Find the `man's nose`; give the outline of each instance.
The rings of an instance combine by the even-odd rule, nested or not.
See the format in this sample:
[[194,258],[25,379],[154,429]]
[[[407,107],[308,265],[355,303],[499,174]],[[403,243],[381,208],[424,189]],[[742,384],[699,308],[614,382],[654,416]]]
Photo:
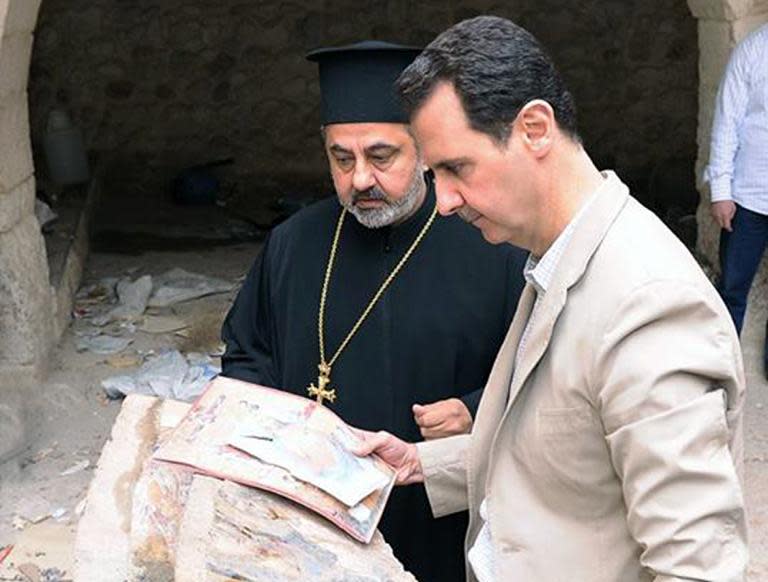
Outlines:
[[372,169],[366,161],[362,160],[356,162],[352,179],[352,184],[355,190],[362,192],[369,189],[375,185],[375,181]]
[[438,211],[441,215],[446,216],[453,214],[459,210],[464,205],[464,201],[458,189],[446,181],[435,177],[435,184],[436,199]]

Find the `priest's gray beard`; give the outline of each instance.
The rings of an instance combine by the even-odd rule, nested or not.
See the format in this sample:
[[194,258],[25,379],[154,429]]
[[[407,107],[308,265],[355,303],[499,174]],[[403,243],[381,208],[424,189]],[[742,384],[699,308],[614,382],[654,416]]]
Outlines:
[[[413,214],[423,200],[426,187],[424,177],[420,170],[420,165],[416,166],[408,189],[404,196],[397,200],[391,200],[388,195],[377,187],[373,187],[368,190],[354,193],[351,202],[343,204],[347,210],[363,225],[369,228],[379,228],[398,223]],[[360,198],[383,200],[386,204],[379,208],[362,209],[356,206],[355,201]]]

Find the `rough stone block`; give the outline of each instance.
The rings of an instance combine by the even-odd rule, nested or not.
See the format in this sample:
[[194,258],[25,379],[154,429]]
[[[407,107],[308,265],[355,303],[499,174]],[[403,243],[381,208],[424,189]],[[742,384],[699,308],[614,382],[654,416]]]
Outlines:
[[48,278],[48,268],[44,246],[38,222],[34,216],[29,215],[8,232],[0,234],[0,331],[0,366],[28,365],[35,366],[42,363],[53,341],[51,327],[52,298]]
[[[700,62],[699,77],[699,87],[716,94],[718,88],[726,67],[730,55],[730,51],[724,53],[709,55],[708,60],[705,61],[703,56]],[[714,96],[712,102],[714,105]]]
[[18,33],[3,38],[0,47],[0,98],[13,93],[22,93],[26,91],[32,46],[33,36],[28,33]]
[[699,63],[700,81],[718,83],[727,63],[731,52],[736,43],[733,33],[733,27],[731,23],[722,21],[700,21],[698,26],[699,36],[698,42],[699,46]]
[[104,572],[112,572],[115,580],[126,580],[128,575],[130,552],[130,530],[132,507],[132,491],[140,475],[143,462],[148,457],[157,438],[161,401],[146,396],[129,396],[125,401],[112,429],[111,438],[104,446],[94,477],[89,488],[87,508],[80,521],[75,546],[75,578],[84,582],[103,580]]
[[33,165],[29,133],[27,97],[25,93],[15,93],[0,99],[0,153],[0,192],[7,192],[28,179],[33,173]]
[[[413,576],[404,570],[378,531],[368,546],[356,542],[319,516],[276,495],[228,481],[197,475],[193,480],[180,524],[176,550],[175,581],[180,582],[196,582],[200,580],[257,579],[266,580],[309,579],[318,582],[365,580],[386,580],[390,582],[417,582]],[[254,563],[253,556],[261,556],[259,562]]]
[[[86,509],[79,523],[75,544],[74,579],[83,582],[104,580],[105,572],[112,573],[109,579],[137,582],[141,580],[176,580],[180,582],[232,579],[265,580],[387,580],[391,582],[416,582],[415,578],[404,570],[378,531],[369,545],[360,544],[319,516],[281,497],[233,483],[203,476],[186,477],[178,467],[147,462],[149,457],[189,408],[188,404],[131,394],[126,399],[113,427],[110,440],[105,445],[88,492]],[[235,569],[225,575],[217,566],[223,560]],[[234,517],[237,524],[224,522]]]
[[[30,33],[34,30],[41,0],[2,0],[0,3],[0,20],[4,14],[3,30],[3,34],[8,35],[15,33],[22,32]],[[6,10],[2,10],[5,3]]]
[[688,6],[694,16],[699,19],[706,20],[735,20],[743,17],[751,13],[754,9],[755,0],[688,0]]
[[733,34],[737,42],[742,40],[752,32],[762,25],[768,22],[768,12],[760,14],[750,14],[733,22]]
[[35,183],[34,178],[30,178],[9,192],[0,192],[0,233],[8,232],[12,228],[25,217],[33,214],[34,210],[35,188]]
[[759,0],[722,0],[726,7],[726,12],[730,20],[734,20],[746,17],[759,11],[761,3],[763,4],[763,8],[765,8],[764,3]]

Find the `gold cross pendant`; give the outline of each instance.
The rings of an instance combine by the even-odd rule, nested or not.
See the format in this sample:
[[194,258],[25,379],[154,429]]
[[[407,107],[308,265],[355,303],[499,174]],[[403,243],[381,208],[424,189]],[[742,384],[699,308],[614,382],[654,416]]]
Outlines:
[[326,388],[330,381],[330,375],[331,369],[328,364],[321,362],[318,366],[319,373],[317,381],[317,387],[313,382],[307,389],[310,397],[316,397],[319,404],[322,405],[324,398],[332,403],[335,401],[336,395],[335,389],[330,388]]

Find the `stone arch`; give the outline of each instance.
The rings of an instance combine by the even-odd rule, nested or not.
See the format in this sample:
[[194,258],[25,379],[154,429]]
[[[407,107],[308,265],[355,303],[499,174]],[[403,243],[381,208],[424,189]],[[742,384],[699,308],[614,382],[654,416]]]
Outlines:
[[53,305],[43,240],[34,214],[35,182],[31,152],[27,97],[27,83],[33,35],[40,0],[0,0],[0,458],[22,443],[24,403],[29,399],[29,385],[24,380],[38,375],[53,340],[51,331]]

